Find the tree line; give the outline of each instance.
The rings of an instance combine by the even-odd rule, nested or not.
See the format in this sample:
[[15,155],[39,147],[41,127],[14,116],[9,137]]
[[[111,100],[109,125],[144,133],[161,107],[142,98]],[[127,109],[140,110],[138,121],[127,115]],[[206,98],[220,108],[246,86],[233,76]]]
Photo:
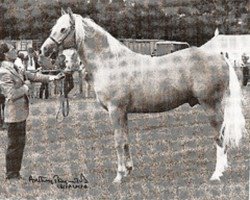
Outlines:
[[249,34],[250,21],[248,0],[202,0],[204,1],[190,0],[183,1],[175,0],[157,0],[159,1],[140,0],[79,0],[1,0],[0,11],[0,39],[38,39],[42,41],[49,35],[51,29],[59,17],[61,12],[61,8],[71,7],[74,12],[84,17],[88,16],[109,32],[115,37],[120,39],[124,38],[141,39],[158,39],[184,41],[196,46],[202,45],[212,37],[217,26],[222,34]]

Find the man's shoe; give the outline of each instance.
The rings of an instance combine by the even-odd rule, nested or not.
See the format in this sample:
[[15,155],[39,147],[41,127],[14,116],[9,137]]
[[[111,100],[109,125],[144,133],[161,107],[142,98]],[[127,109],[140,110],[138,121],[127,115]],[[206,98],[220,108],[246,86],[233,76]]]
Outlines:
[[6,177],[5,184],[9,185],[24,184],[26,183],[24,179],[20,176],[17,177],[7,178]]
[[22,175],[16,175],[18,176],[6,177],[6,180],[17,180],[24,179],[20,176]]
[[21,174],[20,176],[20,172],[14,172],[10,171],[12,172],[7,172],[6,175],[6,179],[22,179]]

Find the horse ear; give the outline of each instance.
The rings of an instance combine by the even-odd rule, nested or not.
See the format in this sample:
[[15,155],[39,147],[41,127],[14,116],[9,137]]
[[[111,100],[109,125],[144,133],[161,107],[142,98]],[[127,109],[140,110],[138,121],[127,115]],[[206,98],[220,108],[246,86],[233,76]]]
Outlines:
[[63,15],[67,14],[65,10],[62,8],[61,9],[61,15]]
[[219,35],[219,29],[217,27],[214,33],[214,37],[215,37]]
[[68,7],[67,9],[68,15],[69,13],[70,19],[72,24],[75,24],[75,19],[72,11],[71,8]]

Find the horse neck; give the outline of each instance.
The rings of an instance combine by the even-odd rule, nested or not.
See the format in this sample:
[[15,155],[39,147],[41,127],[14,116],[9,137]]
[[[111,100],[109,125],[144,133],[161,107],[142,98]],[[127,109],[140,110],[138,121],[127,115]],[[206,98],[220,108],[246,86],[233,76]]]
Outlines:
[[89,67],[88,71],[94,71],[101,67],[105,67],[107,68],[111,67],[110,65],[106,64],[111,62],[115,60],[119,60],[120,58],[130,54],[133,52],[117,40],[111,36],[109,35],[97,33],[92,37],[86,37],[84,43],[84,50],[85,58],[87,62],[88,65],[92,65]]
[[78,47],[78,52],[82,61],[86,68],[86,71],[91,73],[99,69],[104,67],[108,68],[110,65],[106,64],[115,59],[119,59],[120,57],[133,52],[123,45],[102,28],[98,25],[94,23],[91,19],[89,19],[78,17],[76,23],[76,39]]

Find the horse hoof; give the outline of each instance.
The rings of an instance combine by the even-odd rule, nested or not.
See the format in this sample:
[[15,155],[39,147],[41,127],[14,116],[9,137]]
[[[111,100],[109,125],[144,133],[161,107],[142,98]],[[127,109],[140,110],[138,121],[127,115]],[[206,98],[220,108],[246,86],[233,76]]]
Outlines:
[[122,176],[119,172],[116,177],[113,181],[113,183],[118,184],[120,184],[122,179]]
[[212,177],[211,176],[210,181],[220,181],[220,178],[218,177]]
[[120,184],[121,183],[121,179],[116,178],[113,180],[113,184]]
[[222,176],[222,173],[221,175],[217,174],[213,174],[211,178],[210,177],[210,181],[220,181],[220,176]]

